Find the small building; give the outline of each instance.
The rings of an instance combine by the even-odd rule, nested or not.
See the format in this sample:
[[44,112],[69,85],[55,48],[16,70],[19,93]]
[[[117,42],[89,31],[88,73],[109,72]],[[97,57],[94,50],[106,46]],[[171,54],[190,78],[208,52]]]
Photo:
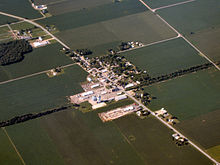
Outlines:
[[101,85],[99,84],[95,84],[91,86],[92,89],[95,88],[99,87]]
[[131,83],[127,85],[126,84],[125,88],[129,88],[135,86],[133,85],[135,84]]
[[122,100],[127,98],[127,95],[120,95],[115,97],[115,101],[117,101]]
[[49,44],[49,41],[43,41],[39,42],[34,42],[33,45],[35,47],[45,46],[45,45]]
[[134,107],[133,106],[129,106],[125,108],[124,107],[124,111],[129,111],[134,109]]
[[91,91],[87,91],[89,92],[82,93],[82,95],[83,97],[91,95],[95,92]]
[[161,110],[155,111],[155,114],[158,115],[163,115],[167,113],[167,112],[163,107]]
[[90,82],[93,80],[89,77],[87,77],[87,80]]

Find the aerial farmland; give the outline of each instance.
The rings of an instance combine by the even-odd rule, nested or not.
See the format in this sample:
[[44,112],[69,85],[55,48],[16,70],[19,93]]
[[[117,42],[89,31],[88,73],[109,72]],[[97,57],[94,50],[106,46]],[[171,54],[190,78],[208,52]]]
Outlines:
[[5,165],[101,165],[106,164],[125,165],[162,165],[166,164],[177,165],[220,165],[220,159],[220,56],[220,14],[219,7],[219,0],[72,0],[0,0],[0,164]]

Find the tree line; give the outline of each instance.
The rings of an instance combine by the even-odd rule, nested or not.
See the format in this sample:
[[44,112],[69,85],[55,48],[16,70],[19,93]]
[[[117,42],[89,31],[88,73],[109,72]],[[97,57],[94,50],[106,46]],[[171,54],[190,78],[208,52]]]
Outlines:
[[28,53],[32,51],[32,48],[30,44],[25,40],[14,40],[9,42],[0,44],[0,65],[5,66],[3,65],[8,65],[14,63],[22,61],[24,58],[24,54]]
[[61,107],[50,110],[44,111],[45,112],[36,113],[32,114],[32,113],[19,116],[17,116],[13,118],[6,121],[4,121],[0,122],[0,128],[3,127],[12,125],[24,122],[30,120],[34,119],[47,115],[57,112],[66,110],[72,106],[69,105],[67,106],[61,106]]

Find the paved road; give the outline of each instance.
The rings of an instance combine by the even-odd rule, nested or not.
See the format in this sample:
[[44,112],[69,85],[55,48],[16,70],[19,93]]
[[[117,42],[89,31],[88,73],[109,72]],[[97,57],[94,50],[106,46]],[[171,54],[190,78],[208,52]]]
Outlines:
[[156,8],[152,9],[154,12],[158,10],[171,7],[176,6],[183,4],[184,4],[196,1],[197,0],[187,0],[189,1],[185,1],[173,4],[169,5]]
[[3,13],[5,12],[0,12],[1,15],[5,15],[6,16],[15,18],[19,20],[27,22],[36,26],[40,28],[53,38],[59,42],[60,44],[69,49],[70,49],[67,45],[60,40],[48,31],[42,26],[35,22],[31,20],[26,19],[22,17],[16,16],[11,14]]
[[[196,50],[198,51],[198,53],[211,63],[220,71],[220,69],[218,65],[217,65],[203,53],[194,45],[188,40],[180,33],[172,26],[158,14],[154,14],[159,18],[168,26],[175,32],[176,32],[178,36],[182,38]],[[148,8],[151,12],[155,13],[155,11],[148,6],[143,0],[139,0],[142,4]]]
[[[27,78],[42,74],[47,72],[51,70],[50,68],[49,70],[47,70],[39,72],[24,76],[9,80],[2,82],[0,82],[0,85],[15,81]],[[75,63],[71,63],[73,64],[64,65],[66,66],[61,66],[61,68],[64,68],[69,67],[77,64]]]

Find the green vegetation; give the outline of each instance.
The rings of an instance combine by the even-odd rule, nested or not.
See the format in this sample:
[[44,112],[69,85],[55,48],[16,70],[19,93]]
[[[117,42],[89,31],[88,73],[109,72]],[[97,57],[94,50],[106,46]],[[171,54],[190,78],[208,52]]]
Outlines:
[[79,109],[80,111],[84,113],[92,111],[92,105],[87,101],[82,103],[81,102]]
[[[120,17],[146,11],[146,9],[140,2],[132,0],[124,0],[120,3],[113,3],[101,5],[90,9],[81,10],[77,11],[70,12],[40,20],[38,22],[45,25],[49,25],[53,24],[61,31],[62,31],[83,26],[94,24]],[[74,17],[74,21],[69,21],[73,19]],[[76,38],[78,37],[73,37]]]
[[82,92],[82,89],[79,83],[85,81],[87,73],[78,66],[74,65],[65,69],[65,74],[51,78],[48,77],[45,73],[40,75],[28,78],[13,82],[1,85],[0,88],[0,105],[1,107],[0,114],[1,112],[0,121],[5,120],[11,119],[15,116],[22,115],[29,113],[39,112],[66,104],[68,101],[66,97],[74,94]]
[[32,51],[32,48],[29,43],[25,40],[14,40],[16,41],[11,41],[7,43],[4,43],[0,44],[0,64],[3,65],[7,65],[18,62],[22,61],[24,58],[24,54],[28,53]]
[[149,108],[155,111],[161,109],[163,106],[168,112],[177,117],[181,120],[192,119],[193,117],[217,110],[220,106],[219,102],[220,96],[216,91],[220,90],[219,81],[219,73],[214,67],[209,69],[197,72],[197,73],[185,75],[185,76],[157,84],[145,88],[146,92],[150,93],[151,95],[156,97],[157,99],[153,100],[149,106]]
[[125,56],[126,59],[131,62],[136,66],[141,68],[142,70],[146,70],[149,75],[153,77],[174,72],[181,69],[185,69],[192,66],[200,64],[204,64],[208,61],[197,54],[199,53],[195,50],[187,43],[182,39],[176,39],[162,43],[146,47],[138,49],[123,53],[119,54],[122,56]]
[[0,11],[19,16],[31,19],[35,18],[42,17],[42,16],[39,12],[32,8],[30,1],[26,0],[1,0]]
[[57,43],[55,44],[51,44],[44,47],[41,47],[36,49],[27,55],[23,61],[12,65],[2,66],[0,66],[0,81],[4,81],[15,78],[20,77],[38,72],[44,71],[50,69],[55,68],[59,66],[66,65],[72,63],[72,61],[61,52],[59,50],[63,47],[59,44]]
[[16,19],[2,15],[0,15],[0,25],[6,24],[10,23],[15,22],[18,20]]
[[158,11],[161,16],[170,24],[180,31],[182,33],[186,35],[189,35],[198,31],[212,27],[214,27],[220,24],[219,13],[219,9],[215,6],[220,6],[220,1],[218,0],[209,0],[211,1],[203,0],[199,0],[201,1],[197,1],[190,3],[160,10]]
[[31,29],[35,27],[34,25],[26,22],[20,22],[18,23],[12,24],[10,25],[13,30],[18,30],[18,31],[26,29]]
[[219,107],[218,109],[212,112],[207,113],[202,115],[200,115],[194,118],[182,121],[178,124],[176,125],[186,136],[200,144],[201,146],[207,150],[207,149],[211,148],[220,144],[219,140],[220,134],[220,130],[219,125],[220,123],[219,118],[220,112]]
[[8,42],[12,40],[13,40],[13,36],[8,27],[9,26],[4,26],[0,27],[0,43],[3,43]]
[[18,165],[22,165],[22,163],[20,159],[12,145],[5,133],[3,129],[4,128],[0,128],[0,142],[1,140],[0,147],[0,164],[9,165],[14,164]]
[[213,147],[207,150],[208,153],[219,162],[220,160],[220,145]]

